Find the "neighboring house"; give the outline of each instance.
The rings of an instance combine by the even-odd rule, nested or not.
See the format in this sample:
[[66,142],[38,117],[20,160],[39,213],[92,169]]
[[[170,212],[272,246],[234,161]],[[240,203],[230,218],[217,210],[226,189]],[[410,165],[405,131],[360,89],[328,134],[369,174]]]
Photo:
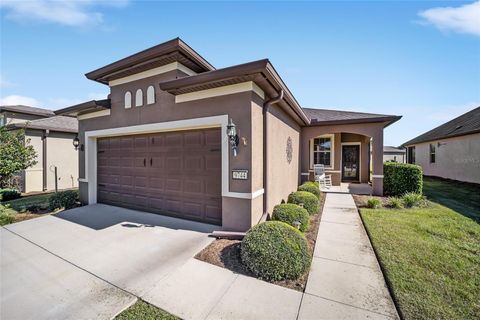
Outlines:
[[57,183],[58,189],[64,189],[78,187],[78,153],[74,148],[72,143],[78,132],[78,122],[75,118],[63,116],[57,116],[50,110],[19,105],[15,106],[0,106],[0,125],[7,125],[9,129],[15,130],[23,128],[26,129],[26,139],[29,139],[37,154],[37,164],[32,167],[25,170],[18,175],[19,181],[19,186],[22,192],[35,192],[55,189],[55,167],[57,167]]
[[480,106],[466,113],[419,136],[403,144],[407,149],[407,162],[420,165],[423,169],[425,175],[438,177],[473,183],[480,183]]
[[372,149],[373,192],[381,195],[383,191],[383,129],[401,117],[397,116],[302,108],[269,61],[265,59],[218,70],[181,40],[177,38],[133,55],[86,74],[87,78],[109,86],[111,91],[107,100],[91,101],[56,111],[60,115],[76,116],[79,121],[79,139],[83,149],[80,153],[80,196],[82,202],[91,204],[99,202],[218,224],[229,230],[246,230],[258,223],[264,213],[271,213],[274,206],[287,198],[302,180],[313,179],[313,163],[324,164],[336,185],[342,181],[369,182],[369,154]]
[[383,161],[386,162],[394,162],[405,163],[406,161],[406,152],[405,148],[399,148],[391,146],[384,146],[383,153]]

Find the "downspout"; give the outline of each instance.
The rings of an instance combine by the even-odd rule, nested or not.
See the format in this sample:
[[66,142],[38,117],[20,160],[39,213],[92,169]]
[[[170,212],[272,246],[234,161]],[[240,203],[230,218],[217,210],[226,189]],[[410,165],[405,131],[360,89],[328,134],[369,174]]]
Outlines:
[[261,221],[265,221],[268,215],[267,209],[268,203],[267,199],[268,197],[268,190],[267,186],[268,180],[268,176],[267,172],[268,166],[268,150],[267,146],[268,138],[268,119],[267,115],[271,106],[277,103],[283,99],[284,93],[283,89],[280,89],[276,96],[266,101],[263,105],[263,138],[264,136],[263,145],[263,185],[264,189],[263,200],[263,213],[264,211]]

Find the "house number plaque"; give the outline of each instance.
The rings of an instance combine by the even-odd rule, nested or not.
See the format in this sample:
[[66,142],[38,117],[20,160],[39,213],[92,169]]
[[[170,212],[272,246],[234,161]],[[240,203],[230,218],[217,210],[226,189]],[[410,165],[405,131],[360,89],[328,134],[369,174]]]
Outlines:
[[233,170],[232,171],[232,179],[235,180],[248,180],[248,170],[244,169],[235,169]]

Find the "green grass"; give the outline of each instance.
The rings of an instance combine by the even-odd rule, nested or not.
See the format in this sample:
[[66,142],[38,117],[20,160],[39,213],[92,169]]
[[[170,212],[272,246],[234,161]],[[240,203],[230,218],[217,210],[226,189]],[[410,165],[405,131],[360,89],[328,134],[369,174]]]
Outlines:
[[476,186],[472,184],[468,184],[426,177],[424,177],[424,194],[431,200],[441,204],[459,213],[472,218],[479,222],[480,222],[480,186]]
[[49,194],[43,194],[35,195],[24,197],[17,199],[4,202],[0,203],[3,205],[9,205],[11,209],[12,209],[16,212],[24,212],[29,206],[34,205],[38,205],[42,207],[43,208],[48,208],[49,204],[49,199],[51,195],[51,193],[47,193]]
[[139,300],[133,305],[118,315],[114,320],[140,320],[138,319],[147,320],[178,320],[179,318],[170,314],[165,311],[147,303],[143,301]]
[[427,179],[425,193],[433,199],[450,207],[431,202],[427,207],[407,209],[374,209],[362,208],[360,212],[400,310],[405,319],[480,319],[480,225],[472,218],[477,211],[479,203],[471,199],[478,199],[478,194],[473,194],[470,186],[460,190],[463,186]]

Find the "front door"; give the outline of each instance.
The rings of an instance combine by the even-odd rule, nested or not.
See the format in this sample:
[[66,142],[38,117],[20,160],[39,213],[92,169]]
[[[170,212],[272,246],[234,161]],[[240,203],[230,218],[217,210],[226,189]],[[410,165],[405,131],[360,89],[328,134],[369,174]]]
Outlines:
[[360,145],[342,145],[342,181],[359,181],[359,167]]

